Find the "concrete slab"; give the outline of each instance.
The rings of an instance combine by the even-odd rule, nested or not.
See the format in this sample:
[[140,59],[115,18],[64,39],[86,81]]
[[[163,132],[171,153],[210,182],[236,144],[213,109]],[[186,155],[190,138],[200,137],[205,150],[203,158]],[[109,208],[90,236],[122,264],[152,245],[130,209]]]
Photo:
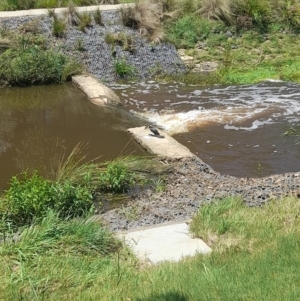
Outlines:
[[[27,16],[39,16],[48,15],[48,9],[29,9],[31,10],[10,11],[1,11],[0,14],[0,18],[16,17]],[[104,11],[119,10],[121,7],[135,5],[133,4],[117,4],[115,5],[99,5],[80,7],[76,7],[77,11],[80,12],[85,12],[96,11],[98,8],[100,11]],[[65,12],[66,8],[66,7],[62,8],[56,8],[54,9],[56,14],[61,14]]]
[[121,102],[119,98],[114,91],[113,91],[105,85],[103,84],[97,79],[91,76],[87,75],[75,75],[77,76],[72,76],[72,80],[87,96],[91,101],[92,102],[97,105],[121,105]]
[[135,128],[131,128],[127,130],[136,140],[139,143],[150,153],[166,158],[180,159],[190,157],[196,157],[189,149],[178,142],[164,131],[160,130],[159,131],[165,138],[159,138],[152,134],[149,129],[145,129],[145,127],[139,127]]
[[155,264],[165,261],[178,261],[187,256],[193,256],[197,254],[209,254],[212,250],[208,245],[200,239],[191,237],[189,233],[189,228],[187,223],[176,223],[178,224],[164,225],[123,233],[118,233],[118,236],[125,241],[125,242],[133,251],[140,260]]

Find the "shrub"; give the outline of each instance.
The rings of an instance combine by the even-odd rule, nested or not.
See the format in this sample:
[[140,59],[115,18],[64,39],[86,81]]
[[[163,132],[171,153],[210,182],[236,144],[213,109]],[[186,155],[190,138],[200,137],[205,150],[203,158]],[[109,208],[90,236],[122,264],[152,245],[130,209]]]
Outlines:
[[[19,49],[13,48],[8,50],[1,55],[0,56],[0,79],[2,83],[13,85],[28,85],[33,84],[58,83],[67,79],[71,74],[75,74],[78,70],[79,63],[72,63],[72,60],[68,58],[64,55],[50,50],[42,50],[36,46],[31,46],[25,49]],[[73,70],[69,67],[76,64],[77,70],[73,68]]]
[[27,172],[23,172],[19,177],[13,176],[10,182],[10,187],[7,191],[4,200],[5,205],[4,206],[7,212],[8,218],[10,220],[15,224],[20,225],[31,223],[34,217],[41,217],[47,210],[51,203],[51,183],[41,177],[35,171],[31,176]]
[[116,192],[116,193],[128,191],[129,187],[133,184],[133,180],[129,172],[127,167],[122,161],[116,160],[107,165],[107,170],[100,176],[100,180],[101,184],[100,186],[101,190],[108,192]]
[[300,24],[300,3],[294,0],[290,1],[284,1],[281,6],[280,8],[281,14],[282,21],[289,25],[290,28],[294,29],[299,30]]
[[64,181],[62,182],[54,182],[51,187],[51,195],[53,202],[51,208],[58,212],[60,217],[71,217],[82,216],[88,213],[93,211],[93,197],[91,192],[88,186],[82,185],[78,185],[74,184],[70,181]]
[[237,17],[242,16],[247,16],[251,18],[254,25],[261,29],[265,29],[268,24],[270,20],[271,13],[271,9],[268,1],[266,0],[235,0],[233,6],[232,5],[233,12]]
[[62,217],[70,217],[81,216],[93,210],[93,206],[92,195],[89,187],[84,185],[78,185],[66,180],[62,182],[53,182],[44,179],[36,172],[30,175],[26,172],[24,172],[19,176],[12,177],[9,188],[4,195],[3,202],[0,214],[14,225],[18,226],[32,223],[34,219],[38,220],[44,217],[49,209],[52,209],[57,212]]
[[47,39],[44,35],[40,34],[37,34],[28,33],[19,35],[18,34],[14,35],[14,36],[13,40],[16,45],[15,46],[19,48],[24,49],[37,46],[42,49],[46,49],[47,47]]
[[207,38],[212,32],[216,24],[211,21],[204,19],[200,19],[198,17],[191,15],[187,15],[177,20],[168,26],[167,35],[168,40],[173,43],[179,48],[183,47],[184,48],[193,48],[195,44],[198,40],[203,40]]

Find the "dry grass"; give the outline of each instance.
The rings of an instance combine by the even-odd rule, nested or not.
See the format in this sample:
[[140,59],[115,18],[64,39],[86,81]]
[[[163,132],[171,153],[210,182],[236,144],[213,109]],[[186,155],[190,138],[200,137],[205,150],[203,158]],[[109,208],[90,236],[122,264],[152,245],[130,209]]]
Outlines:
[[59,182],[63,181],[68,180],[74,183],[81,182],[87,180],[84,178],[88,177],[91,184],[95,182],[99,175],[99,172],[93,162],[99,158],[95,158],[95,160],[86,163],[86,154],[88,146],[82,142],[80,142],[75,146],[67,158],[63,154],[59,163],[57,169],[53,171],[54,179],[55,181]]
[[65,12],[64,13],[67,23],[71,25],[77,26],[79,25],[81,20],[80,18],[80,14],[77,10],[73,2],[69,2],[68,6]]
[[229,24],[233,24],[233,17],[232,8],[231,10],[232,5],[231,0],[202,0],[200,3],[200,7],[199,12],[202,16],[208,19],[221,20]]
[[163,25],[162,21],[168,18],[172,18],[176,15],[175,4],[175,0],[166,0],[162,1],[154,0],[146,0],[144,1],[139,1],[133,6],[129,7],[125,7],[121,9],[122,19],[124,25],[132,28],[137,29],[142,36],[148,37],[151,42],[158,43],[164,40],[165,35],[164,34]]

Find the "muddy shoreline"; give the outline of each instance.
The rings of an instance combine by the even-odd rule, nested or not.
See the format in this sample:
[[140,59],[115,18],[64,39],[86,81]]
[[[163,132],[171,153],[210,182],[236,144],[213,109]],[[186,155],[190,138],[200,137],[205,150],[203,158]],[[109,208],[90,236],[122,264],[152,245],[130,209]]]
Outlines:
[[271,199],[278,199],[289,195],[300,196],[300,184],[299,179],[300,173],[288,173],[280,175],[276,175],[260,178],[238,178],[218,173],[200,159],[196,158],[186,158],[174,161],[169,160],[167,163],[173,165],[173,171],[167,175],[166,182],[166,186],[163,192],[156,193],[152,188],[132,195],[130,201],[121,208],[112,209],[97,216],[104,221],[112,231],[124,230],[154,225],[171,221],[182,220],[191,218],[202,204],[218,199],[230,196],[240,196],[247,206],[261,206]]

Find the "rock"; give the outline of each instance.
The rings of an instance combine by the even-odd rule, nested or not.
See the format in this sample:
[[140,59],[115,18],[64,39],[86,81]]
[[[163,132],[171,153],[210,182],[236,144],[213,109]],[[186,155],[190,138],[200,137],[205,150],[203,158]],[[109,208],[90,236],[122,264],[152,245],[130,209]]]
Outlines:
[[218,67],[218,63],[214,62],[201,62],[203,63],[195,64],[195,66],[191,71],[191,72],[198,73],[207,73],[216,71]]

